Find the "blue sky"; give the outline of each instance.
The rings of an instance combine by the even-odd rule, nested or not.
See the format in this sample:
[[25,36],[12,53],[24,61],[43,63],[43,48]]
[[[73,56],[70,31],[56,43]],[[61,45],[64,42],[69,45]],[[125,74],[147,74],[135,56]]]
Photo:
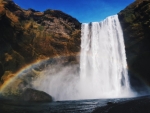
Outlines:
[[77,19],[82,23],[86,23],[98,21],[98,22],[104,19],[108,16],[110,16],[118,13],[119,12],[131,3],[135,1],[136,0],[12,0],[21,7],[25,9],[32,8],[39,11],[43,11],[47,9],[55,9],[60,10],[72,16]]

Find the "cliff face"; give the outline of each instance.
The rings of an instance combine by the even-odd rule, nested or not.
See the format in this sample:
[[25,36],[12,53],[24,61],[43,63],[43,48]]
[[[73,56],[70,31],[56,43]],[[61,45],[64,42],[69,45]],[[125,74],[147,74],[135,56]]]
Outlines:
[[119,15],[119,19],[121,23],[124,35],[127,58],[128,67],[131,73],[131,75],[135,75],[141,78],[149,84],[150,84],[150,1],[148,0],[138,0],[136,1],[127,7],[118,14]]
[[8,1],[0,0],[0,79],[2,76],[2,81],[5,80],[4,74],[6,76],[17,71],[22,67],[25,65],[37,60],[58,56],[73,56],[77,55],[80,50],[80,32],[81,23],[79,22],[74,18],[60,11],[56,10],[50,10],[50,9],[43,12],[39,12],[32,9],[26,10],[22,9],[13,2],[12,1]]

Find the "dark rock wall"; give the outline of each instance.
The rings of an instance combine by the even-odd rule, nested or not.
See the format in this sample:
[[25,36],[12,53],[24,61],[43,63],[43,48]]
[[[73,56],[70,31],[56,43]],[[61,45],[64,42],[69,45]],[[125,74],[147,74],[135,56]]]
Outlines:
[[148,0],[138,0],[136,1],[127,7],[118,14],[119,15],[119,19],[121,23],[124,35],[125,41],[125,46],[126,50],[128,67],[130,72],[131,77],[133,74],[135,79],[137,77],[141,79],[142,77],[142,80],[150,85],[150,1]]

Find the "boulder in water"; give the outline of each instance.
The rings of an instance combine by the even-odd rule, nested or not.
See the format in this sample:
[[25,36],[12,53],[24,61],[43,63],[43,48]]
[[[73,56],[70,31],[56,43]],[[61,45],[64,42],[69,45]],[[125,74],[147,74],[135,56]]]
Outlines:
[[115,103],[113,102],[107,102],[107,105],[111,105]]
[[35,89],[28,88],[26,89],[25,90],[22,94],[21,96],[21,100],[29,102],[52,102],[52,97],[46,93],[42,91],[35,90]]

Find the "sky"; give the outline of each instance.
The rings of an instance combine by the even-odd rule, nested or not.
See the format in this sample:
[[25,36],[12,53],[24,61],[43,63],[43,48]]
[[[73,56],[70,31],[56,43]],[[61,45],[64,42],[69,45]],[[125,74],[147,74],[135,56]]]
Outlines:
[[25,9],[31,8],[36,10],[38,11],[42,11],[42,12],[46,10],[47,9],[59,10],[63,11],[63,12],[68,14],[75,18],[80,22],[82,23],[97,22],[101,21],[107,17],[116,14],[122,10],[131,3],[135,1],[136,0],[13,0],[14,2],[22,8]]

